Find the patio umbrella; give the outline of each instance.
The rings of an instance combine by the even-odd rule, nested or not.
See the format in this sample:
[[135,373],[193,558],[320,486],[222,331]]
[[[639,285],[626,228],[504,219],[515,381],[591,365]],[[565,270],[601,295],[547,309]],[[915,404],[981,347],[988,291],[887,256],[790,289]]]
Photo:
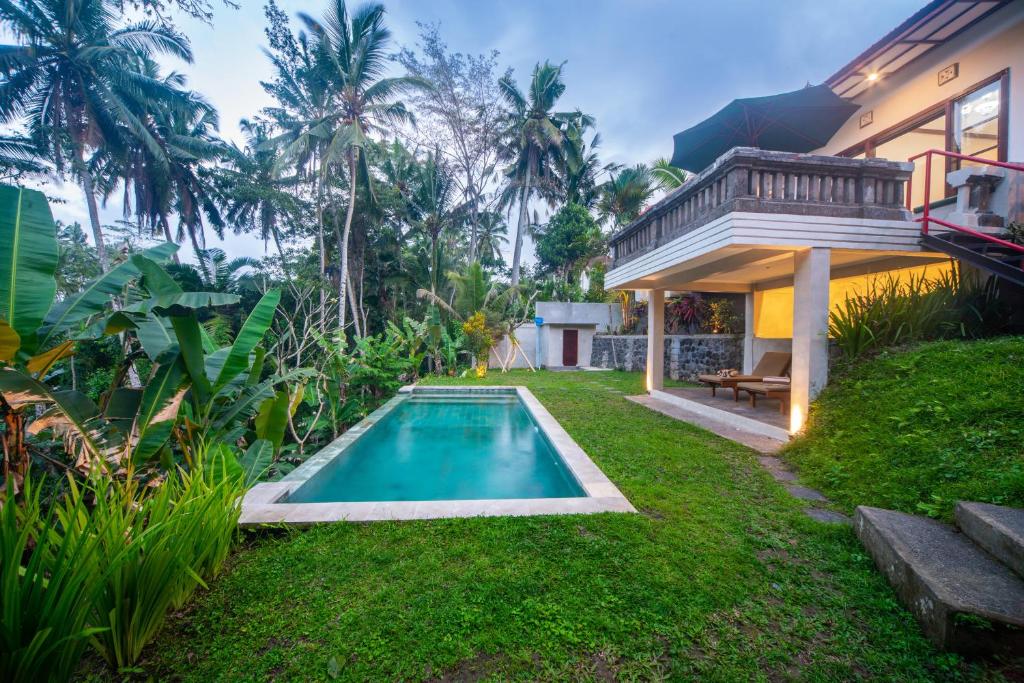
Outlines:
[[792,152],[808,152],[823,146],[859,107],[838,96],[825,84],[771,96],[736,99],[706,120],[674,136],[674,152],[671,165],[695,172],[701,171],[730,149],[737,146],[756,147],[768,150]]

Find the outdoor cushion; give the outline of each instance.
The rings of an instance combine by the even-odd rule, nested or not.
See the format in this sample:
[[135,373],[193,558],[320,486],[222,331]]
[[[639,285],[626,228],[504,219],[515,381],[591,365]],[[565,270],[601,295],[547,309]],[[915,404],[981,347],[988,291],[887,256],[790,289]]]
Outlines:
[[698,380],[704,383],[715,385],[732,386],[736,383],[748,381],[759,382],[766,376],[782,376],[790,365],[791,353],[785,352],[768,351],[762,356],[757,365],[749,375],[740,375],[725,377],[717,375],[703,374],[698,376]]

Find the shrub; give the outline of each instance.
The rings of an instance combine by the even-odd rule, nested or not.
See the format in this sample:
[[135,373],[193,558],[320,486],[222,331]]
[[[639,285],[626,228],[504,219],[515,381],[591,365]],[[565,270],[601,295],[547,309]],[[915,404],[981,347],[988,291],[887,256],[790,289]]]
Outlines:
[[847,298],[840,307],[830,312],[830,336],[848,359],[854,359],[870,351],[911,342],[957,337],[980,338],[1005,332],[1010,316],[1008,304],[1000,297],[996,278],[983,281],[977,276],[964,276],[956,268],[936,278],[912,277],[905,283],[890,276],[872,282],[869,294]]
[[[13,480],[8,480],[7,497],[0,511],[0,668],[0,681],[27,682],[70,679],[88,643],[98,632],[86,626],[92,605],[91,599],[104,574],[92,559],[96,553],[98,529],[96,520],[90,517],[81,499],[60,503],[62,517],[80,519],[82,523],[67,527],[58,523],[56,506],[44,515],[40,503],[41,487],[26,476],[19,504],[14,502]],[[116,570],[117,557],[111,557],[105,571]]]
[[[240,477],[225,474],[224,464],[197,468],[190,473],[180,469],[169,473],[160,485],[140,487],[136,478],[123,481],[95,478],[88,489],[97,503],[89,516],[62,520],[68,526],[87,523],[96,524],[99,545],[89,559],[99,567],[113,566],[95,595],[90,624],[104,629],[92,635],[91,642],[109,665],[122,669],[136,664],[144,648],[157,633],[171,607],[181,607],[198,585],[217,574],[228,554],[236,530],[243,484]],[[77,504],[87,490],[72,484],[68,497]]]

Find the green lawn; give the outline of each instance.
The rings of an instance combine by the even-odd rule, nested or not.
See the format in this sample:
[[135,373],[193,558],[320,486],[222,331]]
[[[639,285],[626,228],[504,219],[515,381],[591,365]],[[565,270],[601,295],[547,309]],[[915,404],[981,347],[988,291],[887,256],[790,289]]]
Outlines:
[[903,681],[972,678],[986,673],[929,647],[847,527],[823,526],[803,516],[797,503],[761,470],[750,450],[630,403],[623,396],[642,391],[638,373],[536,373],[490,374],[486,383],[526,383],[642,514],[326,525],[304,531],[279,531],[248,535],[223,576],[173,619],[142,662],[145,673],[158,679],[211,680],[315,679],[364,680],[590,679],[835,680],[862,678]]
[[863,504],[951,518],[955,501],[962,499],[1024,507],[1024,338],[1018,336],[973,342],[949,341],[922,344],[908,350],[889,351],[835,378],[818,399],[811,413],[806,435],[789,446],[782,456],[798,468],[801,478],[816,486],[846,511]]

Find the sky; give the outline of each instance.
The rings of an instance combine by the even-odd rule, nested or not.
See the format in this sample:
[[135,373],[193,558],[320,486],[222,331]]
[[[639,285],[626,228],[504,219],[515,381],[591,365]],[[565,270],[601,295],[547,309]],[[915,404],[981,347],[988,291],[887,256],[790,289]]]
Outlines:
[[[820,83],[921,7],[925,0],[716,0],[619,0],[386,0],[387,19],[396,47],[417,43],[417,22],[438,23],[443,37],[453,52],[478,53],[498,49],[500,65],[512,67],[517,81],[524,85],[537,61],[565,62],[563,74],[567,88],[558,108],[581,110],[595,117],[603,139],[602,160],[630,164],[671,156],[673,135],[709,116],[734,98],[768,95]],[[220,111],[222,136],[241,143],[237,121],[272,103],[258,83],[270,75],[270,66],[262,51],[265,42],[263,0],[240,0],[241,9],[218,7],[211,25],[184,18],[177,24],[192,40],[194,64],[167,63],[189,76],[190,87],[204,94]],[[53,209],[58,218],[88,223],[83,199],[76,187],[49,187],[48,191],[69,200]],[[262,256],[264,244],[250,235],[228,235],[223,244],[213,235],[207,245],[221,247],[231,255]],[[297,12],[319,16],[327,6],[324,0],[278,0],[298,28]],[[114,202],[103,209],[104,219],[111,222],[121,217],[121,206]]]

